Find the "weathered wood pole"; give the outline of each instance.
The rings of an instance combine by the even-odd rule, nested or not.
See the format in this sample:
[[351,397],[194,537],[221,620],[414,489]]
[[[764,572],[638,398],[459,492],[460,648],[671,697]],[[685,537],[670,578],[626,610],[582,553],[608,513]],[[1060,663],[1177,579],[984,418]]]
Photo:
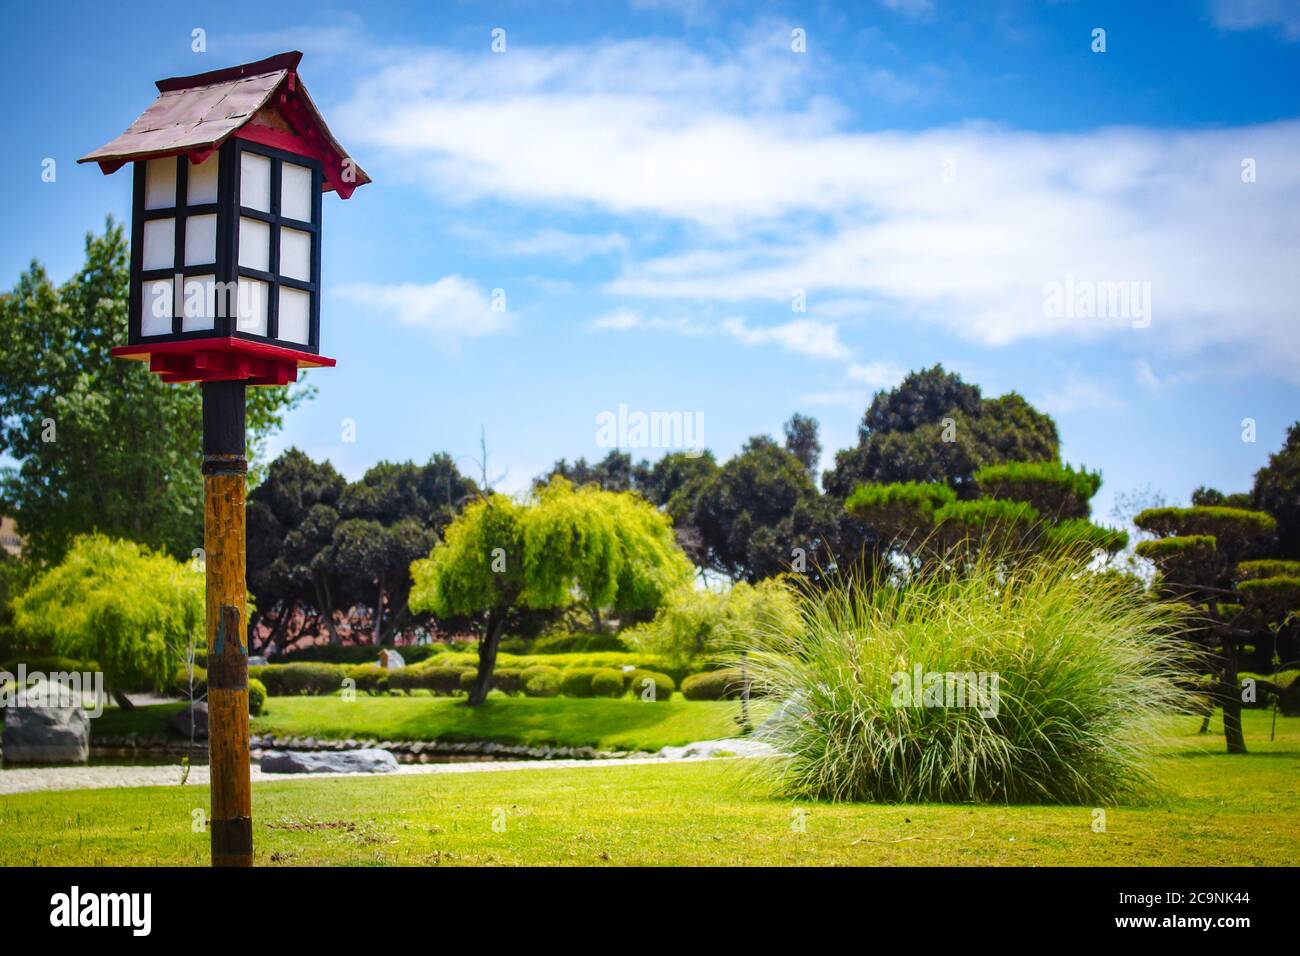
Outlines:
[[241,381],[215,381],[202,383],[205,511],[206,612],[211,811],[210,815],[211,861],[214,867],[252,866],[251,796],[246,628],[245,484],[247,468],[245,440],[245,383]]

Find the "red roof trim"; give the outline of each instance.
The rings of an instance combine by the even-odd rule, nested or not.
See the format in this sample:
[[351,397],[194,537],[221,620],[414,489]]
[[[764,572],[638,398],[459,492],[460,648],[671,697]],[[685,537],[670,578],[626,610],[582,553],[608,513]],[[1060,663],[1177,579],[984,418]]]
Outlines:
[[270,73],[282,70],[295,71],[304,55],[298,51],[290,51],[251,63],[234,66],[189,76],[168,78],[156,81],[156,86],[159,92],[169,92],[194,88],[245,77]]
[[163,353],[174,353],[205,350],[246,352],[275,358],[294,359],[307,366],[333,367],[337,360],[322,355],[251,340],[231,337],[213,337],[211,338],[173,340],[114,347],[112,351],[113,356],[130,357],[154,352]]

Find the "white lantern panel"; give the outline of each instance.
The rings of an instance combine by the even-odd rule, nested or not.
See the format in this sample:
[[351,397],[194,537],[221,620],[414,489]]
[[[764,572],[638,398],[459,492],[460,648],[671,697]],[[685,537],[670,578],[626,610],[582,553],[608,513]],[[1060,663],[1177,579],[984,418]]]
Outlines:
[[270,212],[271,162],[269,158],[245,151],[241,153],[241,206],[264,212]]
[[185,227],[185,265],[189,266],[216,263],[217,218],[216,214],[187,217]]
[[282,165],[281,200],[280,216],[311,223],[312,205],[312,172],[309,168],[285,161]]
[[241,216],[239,232],[239,249],[238,262],[239,266],[265,272],[270,270],[270,227],[267,223]]
[[170,334],[172,329],[174,303],[173,298],[173,279],[159,279],[146,281],[142,284],[141,309],[141,336],[150,336]]
[[240,332],[266,336],[268,325],[269,284],[259,280],[242,277],[238,280],[237,303],[237,318],[236,329]]
[[170,208],[176,206],[176,157],[166,157],[161,159],[146,161],[144,205],[146,209]]
[[218,168],[219,154],[215,152],[198,165],[189,165],[187,173],[187,205],[195,205],[216,203],[218,199]]
[[214,328],[217,313],[216,294],[216,279],[214,275],[186,277],[183,284],[182,331],[210,330]]
[[173,269],[175,264],[175,219],[166,219],[145,220],[143,231],[142,270],[162,269]]
[[311,234],[303,231],[282,227],[280,233],[280,252],[279,271],[281,275],[302,281],[311,281]]
[[279,291],[278,338],[282,340],[307,345],[310,337],[310,312],[311,304],[310,293],[282,286]]

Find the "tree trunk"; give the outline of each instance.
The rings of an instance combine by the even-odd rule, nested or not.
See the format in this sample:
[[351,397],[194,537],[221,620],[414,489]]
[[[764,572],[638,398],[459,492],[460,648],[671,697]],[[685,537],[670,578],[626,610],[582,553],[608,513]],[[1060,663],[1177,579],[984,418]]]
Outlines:
[[319,612],[319,619],[323,621],[329,634],[329,645],[338,647],[341,643],[333,617],[332,601],[329,592],[328,583],[317,576],[314,582]]
[[382,627],[384,600],[384,581],[382,575],[378,579],[378,591],[374,625],[373,630],[373,640],[375,645],[378,646],[382,644]]
[[490,689],[500,640],[505,625],[506,613],[502,610],[493,610],[488,613],[484,635],[479,645],[479,661],[476,677],[467,701],[468,706],[473,707],[481,705],[485,700]]
[[283,651],[284,639],[292,618],[296,612],[300,602],[295,596],[289,604],[287,608],[281,603],[280,615],[272,631],[263,647],[264,652],[269,645],[274,644],[277,650]]
[[386,633],[382,634],[382,640],[386,643],[395,641],[396,635],[400,633],[409,617],[407,601],[403,601],[390,614]]
[[1238,673],[1237,648],[1232,639],[1228,639],[1224,645],[1222,700],[1225,738],[1228,753],[1247,753],[1241,722],[1242,710],[1241,691]]
[[135,707],[134,703],[129,699],[125,693],[117,690],[112,690],[111,695],[122,711],[132,711]]

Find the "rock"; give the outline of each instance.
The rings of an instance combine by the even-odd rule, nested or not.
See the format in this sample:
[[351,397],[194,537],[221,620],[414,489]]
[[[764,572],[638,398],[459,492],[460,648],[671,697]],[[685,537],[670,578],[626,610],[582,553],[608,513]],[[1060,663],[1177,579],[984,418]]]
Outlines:
[[261,766],[263,773],[388,773],[398,770],[397,760],[387,751],[378,748],[337,752],[321,751],[316,752],[298,751],[267,751],[262,755]]
[[89,755],[89,720],[81,703],[68,689],[55,684],[42,683],[5,698],[3,735],[0,745],[6,763],[86,763]]
[[197,739],[208,739],[208,706],[206,701],[200,701],[176,713],[169,721],[170,728],[184,738],[189,739],[191,735],[191,721],[193,724],[193,736]]
[[248,659],[248,666],[267,666],[269,662],[265,656],[257,655],[251,655]]
[[733,738],[718,740],[697,742],[679,747],[663,747],[656,756],[671,760],[693,758],[704,758],[728,756],[741,757],[761,757],[777,755],[777,751],[771,744],[750,738]]
[[380,651],[379,658],[379,666],[389,670],[395,670],[405,667],[405,662],[403,657],[394,649],[385,649]]

